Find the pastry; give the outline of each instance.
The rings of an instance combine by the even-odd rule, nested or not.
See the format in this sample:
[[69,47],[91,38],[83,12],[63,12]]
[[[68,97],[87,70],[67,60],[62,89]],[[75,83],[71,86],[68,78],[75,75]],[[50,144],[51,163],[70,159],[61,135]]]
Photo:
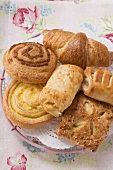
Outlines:
[[86,96],[81,92],[79,92],[75,97],[70,107],[63,112],[63,115],[60,123],[57,129],[57,135],[58,135],[67,139],[74,142],[79,145],[92,151],[96,151],[101,144],[105,138],[113,121],[113,107],[110,105],[106,103],[98,101],[94,99],[92,99]]
[[52,75],[48,81],[46,85],[41,92],[39,98],[39,102],[43,109],[47,112],[57,117],[61,116],[63,111],[68,107],[69,107],[76,94],[80,87],[83,79],[83,71],[80,67],[73,65],[68,64],[66,65],[62,65],[58,66],[56,70],[54,71]]
[[113,76],[111,72],[103,68],[87,67],[84,72],[84,80],[82,84],[82,87],[84,94],[90,97],[110,104],[113,105]]
[[7,117],[14,125],[24,128],[35,128],[43,125],[47,123],[55,117],[45,112],[40,105],[38,99],[39,99],[39,95],[43,87],[41,84],[33,85],[35,84],[29,84],[21,82],[19,82],[15,80],[13,80],[7,87],[3,97],[3,107]]
[[12,78],[19,81],[27,83],[31,83],[35,84],[42,83],[46,83],[49,78],[56,67],[57,61],[57,59],[54,53],[50,50],[46,48],[42,45],[38,43],[32,42],[26,42],[22,43],[16,44],[10,47],[5,53],[3,59],[3,63],[5,70],[11,78]]
[[103,66],[108,67],[110,64],[111,66],[111,59],[110,57],[113,53],[108,51],[108,48],[103,44],[97,41],[87,37],[84,33],[80,32],[76,34],[68,31],[64,31],[59,29],[54,29],[52,30],[44,30],[43,33],[44,37],[43,39],[43,43],[46,47],[51,49],[57,56],[60,62],[64,64],[71,64],[79,66],[84,69],[87,66]]

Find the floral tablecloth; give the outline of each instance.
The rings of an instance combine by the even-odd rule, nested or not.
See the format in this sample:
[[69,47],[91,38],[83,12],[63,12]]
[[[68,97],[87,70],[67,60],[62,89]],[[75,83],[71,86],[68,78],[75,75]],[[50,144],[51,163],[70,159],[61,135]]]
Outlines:
[[[113,1],[107,0],[100,1],[94,0],[87,0],[61,1],[48,1],[28,0],[20,1],[10,0],[12,1],[1,0],[0,3],[0,75],[2,75],[3,66],[2,65],[2,58],[3,54],[7,48],[16,43],[25,41],[32,37],[36,37],[43,29],[50,28],[59,28],[70,31],[77,32],[81,31],[91,35],[105,39],[107,39],[113,43]],[[32,146],[21,139],[18,136],[14,131],[11,131],[11,127],[3,112],[2,106],[0,106],[0,170],[92,170],[113,170],[113,136],[106,138],[102,144],[99,148],[97,152],[93,153],[87,150],[83,152],[73,153],[68,154],[58,153],[54,153],[48,152]]]

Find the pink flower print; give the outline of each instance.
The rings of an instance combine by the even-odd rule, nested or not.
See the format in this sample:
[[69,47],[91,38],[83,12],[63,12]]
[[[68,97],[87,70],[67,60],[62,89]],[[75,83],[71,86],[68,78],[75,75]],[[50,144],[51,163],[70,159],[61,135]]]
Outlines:
[[106,34],[104,37],[108,39],[113,43],[113,33],[109,33],[111,34]]
[[7,164],[12,167],[11,168],[10,170],[26,170],[26,165],[27,159],[23,153],[22,156],[20,152],[17,152],[15,157],[11,157],[7,158]]
[[20,8],[16,11],[18,12],[14,14],[13,19],[13,24],[16,24],[14,25],[22,28],[22,29],[26,31],[26,33],[31,33],[35,30],[36,26],[35,22],[39,17],[38,9],[35,5],[34,10],[34,11],[29,8]]

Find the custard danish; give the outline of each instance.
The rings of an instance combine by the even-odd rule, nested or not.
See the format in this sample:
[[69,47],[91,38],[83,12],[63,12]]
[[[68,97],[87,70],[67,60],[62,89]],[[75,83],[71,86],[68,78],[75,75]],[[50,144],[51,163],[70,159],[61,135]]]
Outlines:
[[16,125],[23,128],[35,128],[44,124],[54,118],[55,117],[45,112],[40,105],[38,100],[39,96],[40,93],[43,87],[43,86],[39,84],[37,85],[24,83],[13,80],[6,89],[6,90],[3,97],[3,107],[6,114],[6,115],[11,122]]
[[38,43],[32,42],[24,42],[22,43],[16,44],[10,47],[5,53],[3,59],[3,63],[5,70],[10,77],[16,80],[21,81],[27,83],[31,83],[35,84],[42,83],[46,83],[49,78],[56,67],[57,61],[57,59],[54,53],[50,50],[46,48],[42,45]]

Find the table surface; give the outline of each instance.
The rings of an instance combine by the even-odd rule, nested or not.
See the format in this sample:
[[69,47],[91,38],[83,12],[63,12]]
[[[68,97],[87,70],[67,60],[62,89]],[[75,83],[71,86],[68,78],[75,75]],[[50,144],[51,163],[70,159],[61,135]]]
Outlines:
[[[4,53],[11,45],[19,42],[23,42],[39,33],[44,29],[48,28],[50,29],[55,28],[59,28],[75,32],[84,32],[89,35],[107,39],[113,43],[113,1],[107,0],[99,0],[101,1],[93,0],[86,0],[64,1],[48,1],[28,0],[20,1],[10,0],[12,1],[1,0],[0,3],[0,75],[2,75],[3,66],[2,63],[2,58]],[[27,143],[18,137],[18,135],[13,131],[11,131],[11,127],[3,111],[2,106],[0,106],[0,170],[59,170],[111,170],[113,166],[113,136],[106,138],[102,144],[99,148],[97,152],[93,153],[87,150],[85,152],[71,153],[72,154],[51,153],[32,146]],[[19,19],[22,19],[20,13],[23,15],[25,10],[31,13],[31,20],[29,20],[29,16],[25,15],[25,19],[23,23],[19,22]],[[35,13],[37,8],[37,18]]]

